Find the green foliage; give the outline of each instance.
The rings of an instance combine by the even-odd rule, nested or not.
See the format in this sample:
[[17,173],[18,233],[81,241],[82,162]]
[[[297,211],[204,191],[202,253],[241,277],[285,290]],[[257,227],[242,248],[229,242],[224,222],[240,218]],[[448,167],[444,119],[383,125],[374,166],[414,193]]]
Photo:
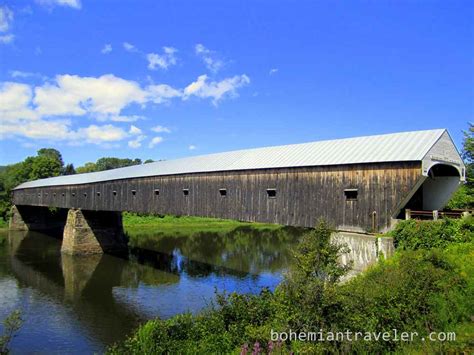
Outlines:
[[37,151],[38,158],[39,157],[47,157],[51,159],[56,161],[62,166],[64,165],[64,161],[63,161],[61,153],[57,150],[52,148],[43,148]]
[[21,327],[23,321],[21,317],[21,312],[18,310],[14,310],[8,317],[4,319],[3,324],[3,335],[0,336],[0,354],[8,354],[9,352],[8,346],[11,341],[15,335],[15,334]]
[[234,220],[223,219],[202,217],[186,216],[156,215],[143,215],[135,213],[123,212],[123,226],[130,235],[140,234],[149,230],[166,232],[167,235],[184,235],[189,236],[197,233],[217,231],[224,233],[239,227],[250,227],[256,229],[270,229],[275,230],[283,227],[281,225],[257,223],[245,222],[241,222]]
[[444,219],[436,221],[426,221],[412,220],[400,221],[394,230],[388,234],[394,238],[395,247],[399,249],[409,249],[413,250],[420,249],[443,248],[452,243],[459,243],[472,241],[474,236],[474,227],[473,216],[461,219]]
[[124,167],[136,165],[140,165],[142,163],[141,159],[135,158],[137,159],[127,159],[129,158],[124,159],[109,157],[103,157],[105,158],[100,158],[96,163],[96,171],[101,171]]
[[85,165],[76,169],[76,173],[82,173],[102,171],[118,168],[142,164],[142,160],[137,158],[132,160],[127,158],[124,159],[112,157],[104,157],[97,160],[96,163],[90,162],[86,163]]
[[332,229],[322,220],[316,228],[303,235],[294,253],[294,262],[284,280],[276,292],[280,302],[280,317],[286,320],[289,329],[296,331],[311,330],[325,328],[332,322],[332,317],[337,315],[337,300],[334,296],[336,285],[349,270],[352,265],[342,265],[337,261],[341,255],[349,251],[346,246],[337,244],[331,241]]
[[[472,240],[472,219],[429,222],[405,221],[396,229],[404,236],[398,241],[405,246],[397,250],[396,255],[388,260],[382,260],[364,273],[342,284],[337,281],[348,271],[337,263],[338,256],[345,251],[345,247],[332,244],[330,238],[330,229],[324,222],[304,235],[294,253],[294,262],[284,280],[274,293],[265,290],[259,295],[217,294],[215,303],[199,315],[184,314],[165,320],[155,320],[147,323],[122,344],[108,350],[113,353],[177,353],[184,354],[207,353],[256,353],[255,348],[264,353],[274,349],[271,353],[346,353],[465,352],[472,348],[473,329],[469,322],[474,310],[474,244]],[[411,342],[389,341],[366,341],[312,342],[288,341],[281,343],[272,343],[269,331],[294,331],[359,332],[384,332],[396,329],[401,332],[416,332],[420,335]],[[457,331],[457,342],[422,342],[420,338],[429,332],[446,332]],[[434,241],[426,241],[431,232]]]
[[274,309],[272,293],[264,289],[260,295],[241,295],[234,293],[217,295],[216,302],[209,309],[198,315],[185,314],[179,315],[167,320],[156,320],[148,322],[143,326],[131,337],[122,344],[113,347],[108,351],[113,354],[159,354],[163,353],[190,354],[218,354],[235,352],[239,350],[242,343],[254,343],[256,334],[262,334],[261,344],[265,344],[270,330],[265,328],[263,332],[259,330],[272,319]]
[[464,131],[463,151],[462,153],[466,166],[466,174],[468,178],[467,181],[471,188],[474,184],[474,125],[470,123],[468,131]]
[[96,170],[96,164],[91,162],[86,162],[84,166],[81,166],[76,169],[76,173],[80,174],[83,173],[95,172]]
[[68,164],[63,168],[62,173],[62,175],[72,175],[76,174],[76,171],[73,164]]
[[469,124],[469,130],[464,131],[464,135],[462,155],[466,168],[466,184],[460,187],[451,198],[446,207],[449,209],[463,209],[467,208],[469,209],[474,208],[474,128],[473,124]]
[[466,184],[462,184],[455,192],[446,206],[447,209],[470,209],[474,208],[474,190]]
[[[355,332],[362,329],[366,332],[382,332],[393,329],[409,332],[417,332],[420,336],[425,336],[432,331],[450,331],[453,325],[468,320],[469,314],[466,310],[466,306],[469,302],[469,296],[466,292],[467,279],[460,273],[457,264],[450,262],[447,254],[438,249],[428,250],[406,251],[389,260],[373,268],[363,275],[341,286],[339,290],[345,310],[345,316],[339,325],[339,329],[349,329]],[[393,342],[365,342],[345,344],[346,348],[350,346],[351,351],[366,351],[375,353],[390,350],[394,350],[402,344]]]
[[39,155],[36,157],[31,159],[31,171],[28,177],[28,180],[32,180],[41,179],[54,176],[57,176],[61,174],[63,165],[62,166],[62,161],[60,161],[51,156],[45,155]]
[[12,189],[22,183],[27,181],[61,175],[63,172],[63,161],[60,152],[54,149],[48,148],[43,148],[37,151],[37,156],[33,157],[28,157],[22,162],[3,167],[0,171],[0,219],[6,220],[11,206],[10,201],[10,194]]

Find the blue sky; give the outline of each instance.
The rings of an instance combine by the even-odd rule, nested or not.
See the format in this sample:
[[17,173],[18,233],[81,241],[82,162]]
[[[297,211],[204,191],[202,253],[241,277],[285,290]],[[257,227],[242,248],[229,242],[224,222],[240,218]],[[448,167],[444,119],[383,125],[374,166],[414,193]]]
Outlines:
[[164,159],[246,148],[432,128],[447,128],[459,147],[462,140],[462,131],[474,117],[474,3],[470,1],[228,1],[0,0],[0,165],[16,162],[44,147],[54,147],[63,153],[64,160],[78,166],[105,156]]

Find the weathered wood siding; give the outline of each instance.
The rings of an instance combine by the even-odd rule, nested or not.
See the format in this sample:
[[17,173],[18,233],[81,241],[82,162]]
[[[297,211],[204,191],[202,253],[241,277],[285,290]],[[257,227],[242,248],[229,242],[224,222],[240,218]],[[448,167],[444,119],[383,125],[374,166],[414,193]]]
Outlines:
[[[421,177],[421,162],[397,162],[389,163],[320,167],[274,169],[247,171],[221,172],[139,178],[80,185],[59,186],[43,188],[33,188],[14,191],[13,202],[18,205],[50,206],[64,208],[79,208],[87,210],[129,211],[149,213],[215,217],[249,221],[276,223],[297,226],[314,226],[318,219],[322,217],[341,229],[372,231],[372,212],[376,211],[376,229],[380,230],[389,226],[394,209],[415,185],[417,180]],[[358,197],[356,201],[347,201],[343,191],[349,188],[358,188]],[[267,189],[276,189],[276,198],[271,198],[267,196]],[[221,196],[219,191],[222,187],[228,191],[225,197]],[[189,195],[185,196],[182,189],[189,189]],[[154,190],[159,190],[159,195],[155,194]]]

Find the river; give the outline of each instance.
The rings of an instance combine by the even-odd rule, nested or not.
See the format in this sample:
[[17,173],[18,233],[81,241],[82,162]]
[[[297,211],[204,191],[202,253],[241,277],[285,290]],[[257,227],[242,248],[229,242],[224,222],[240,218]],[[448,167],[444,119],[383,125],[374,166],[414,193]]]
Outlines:
[[0,232],[5,235],[6,241],[0,245],[0,321],[15,309],[20,309],[24,323],[10,345],[11,353],[37,352],[86,353],[103,352],[108,345],[121,341],[138,326],[147,320],[158,317],[166,319],[176,314],[186,312],[198,312],[211,303],[216,292],[258,293],[264,286],[274,290],[291,261],[290,250],[295,244],[301,232],[292,229],[260,230],[244,227],[224,233],[199,233],[191,235],[169,235],[138,231],[128,257],[117,257],[109,255],[93,256],[69,256],[60,254],[61,238],[52,233],[46,234],[34,232]]

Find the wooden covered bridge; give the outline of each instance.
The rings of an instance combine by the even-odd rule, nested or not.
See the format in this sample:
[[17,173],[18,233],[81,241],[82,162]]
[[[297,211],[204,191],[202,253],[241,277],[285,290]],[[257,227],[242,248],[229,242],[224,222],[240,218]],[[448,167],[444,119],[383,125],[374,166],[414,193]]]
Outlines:
[[376,232],[390,229],[396,220],[404,218],[406,209],[423,210],[441,210],[460,183],[465,180],[465,166],[447,130],[439,129],[343,139],[243,150],[164,161],[106,171],[57,177],[27,182],[16,187],[13,192],[14,213],[11,228],[38,228],[47,224],[45,207],[55,207],[70,211],[64,234],[73,232],[75,227],[70,223],[85,224],[78,220],[77,213],[91,226],[100,226],[107,222],[111,225],[120,225],[119,211],[129,211],[145,213],[201,216],[309,227],[313,227],[319,218],[324,218],[340,230],[363,232]]

